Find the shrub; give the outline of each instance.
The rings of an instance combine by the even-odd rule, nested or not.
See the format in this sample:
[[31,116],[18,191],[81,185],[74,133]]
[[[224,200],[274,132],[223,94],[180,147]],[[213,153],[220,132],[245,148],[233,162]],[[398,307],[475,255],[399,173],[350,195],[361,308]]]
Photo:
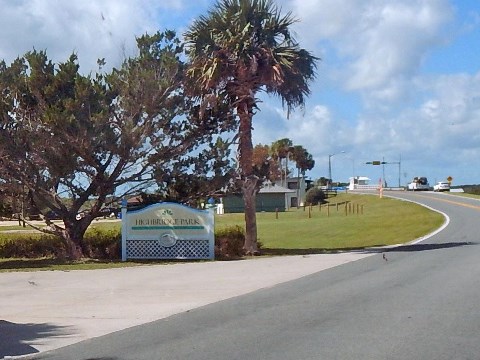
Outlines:
[[243,247],[245,239],[245,235],[244,230],[240,226],[236,225],[237,226],[232,226],[221,229],[215,232],[215,258],[224,260],[231,259],[237,259],[243,256],[244,252]]
[[[39,236],[33,236],[8,240],[0,244],[0,257],[7,258],[34,258],[51,257],[64,258],[66,254],[65,247],[61,240],[51,235],[41,235]],[[120,230],[101,231],[96,229],[87,231],[84,238],[85,243],[89,250],[89,257],[96,259],[103,259],[108,260],[119,259],[121,256],[121,235]]]
[[21,238],[14,239],[5,241],[3,244],[0,244],[0,257],[7,258],[28,258],[51,257],[61,257],[65,254],[65,249],[59,238],[48,235],[41,235],[41,236]]
[[95,229],[88,230],[84,237],[84,240],[90,250],[90,257],[97,259],[102,259],[111,260],[120,259],[121,255],[121,233],[120,229],[103,230],[99,230],[94,228]]
[[463,186],[463,189],[465,193],[476,195],[480,195],[480,185],[466,185],[468,186]]
[[325,193],[320,189],[316,187],[309,189],[306,194],[306,201],[307,205],[315,205],[323,203],[326,197],[325,198]]

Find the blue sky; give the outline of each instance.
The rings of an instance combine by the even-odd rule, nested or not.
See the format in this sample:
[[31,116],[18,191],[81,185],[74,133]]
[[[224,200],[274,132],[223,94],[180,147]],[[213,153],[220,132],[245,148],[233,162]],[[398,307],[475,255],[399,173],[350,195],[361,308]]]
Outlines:
[[[407,183],[413,176],[426,176],[432,184],[452,175],[454,184],[480,184],[480,2],[475,0],[277,0],[284,12],[291,11],[299,21],[293,28],[301,45],[322,59],[304,111],[296,111],[288,120],[279,100],[262,94],[261,111],[254,117],[254,143],[268,144],[280,138],[288,137],[296,144],[303,145],[315,158],[316,166],[308,175],[313,179],[328,175],[328,159],[331,154],[333,181],[347,181],[351,175],[369,176],[375,182],[382,176],[382,168],[366,165],[366,161],[379,160],[395,163],[401,161],[401,172],[396,164],[385,165],[385,177],[388,184]],[[182,34],[192,21],[215,3],[209,0],[192,1],[114,0],[24,0],[20,1],[0,0],[0,57],[8,62],[34,48],[46,51],[54,61],[64,61],[72,51],[77,52],[83,72],[95,70],[97,58],[104,58],[113,67],[134,51],[135,36],[168,28]]]

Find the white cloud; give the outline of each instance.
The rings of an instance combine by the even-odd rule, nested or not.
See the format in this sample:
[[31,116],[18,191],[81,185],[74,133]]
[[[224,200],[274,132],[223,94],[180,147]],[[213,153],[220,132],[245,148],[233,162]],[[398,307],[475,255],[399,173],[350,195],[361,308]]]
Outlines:
[[325,176],[325,173],[321,173],[322,169],[322,165],[326,163],[328,155],[332,151],[337,152],[349,150],[353,145],[352,140],[351,131],[345,122],[335,121],[334,116],[326,105],[317,105],[310,109],[307,109],[304,114],[302,111],[293,112],[288,120],[285,111],[278,107],[273,107],[265,103],[261,105],[262,110],[254,118],[254,144],[260,143],[269,145],[273,142],[281,138],[290,138],[295,145],[303,145],[309,153],[311,153],[317,165],[313,173],[313,177]]
[[394,117],[364,117],[356,125],[355,136],[357,147],[366,147],[373,153],[394,157],[399,154],[417,168],[421,168],[424,163],[441,171],[448,166],[455,166],[459,164],[475,164],[478,160],[478,151],[480,140],[480,73],[473,76],[462,74],[434,77],[425,77],[416,81],[420,88],[412,88],[412,92],[425,94],[426,100],[419,103],[417,107],[406,109]]
[[[38,50],[46,50],[48,56],[56,62],[65,60],[73,51],[78,54],[82,69],[86,72],[96,69],[96,59],[105,57],[109,66],[117,65],[126,55],[130,55],[135,48],[135,37],[146,32],[154,33],[159,27],[157,14],[166,6],[161,2],[151,0],[135,1],[129,0],[120,2],[115,0],[93,1],[79,1],[32,0],[16,1],[1,0],[0,22],[3,26],[0,35],[0,57],[8,62],[34,48]],[[172,8],[179,8],[182,4],[178,1],[170,1],[167,5]]]
[[[409,108],[402,108],[396,115],[390,112],[366,111],[357,118],[355,126],[341,119],[331,108],[324,104],[318,104],[302,113],[297,111],[288,120],[284,111],[265,102],[261,106],[262,110],[254,118],[254,142],[267,144],[284,137],[290,138],[296,144],[303,145],[315,158],[317,165],[312,172],[312,177],[326,176],[326,164],[328,160],[328,154],[346,151],[344,156],[335,160],[338,176],[345,181],[352,173],[352,164],[357,167],[358,174],[378,178],[378,169],[362,166],[366,161],[379,160],[398,162],[401,156],[404,163],[404,172],[410,177],[424,174],[439,180],[451,175],[461,179],[473,174],[458,166],[467,164],[467,168],[478,161],[478,151],[480,140],[480,72],[472,76],[465,74],[417,77],[410,85],[410,91],[418,96],[417,102],[411,102]],[[390,173],[389,182],[398,183],[398,171],[396,167]]]
[[446,35],[440,30],[452,18],[453,10],[446,0],[418,0],[410,1],[384,0],[365,1],[359,0],[295,0],[290,2],[296,15],[302,20],[298,27],[299,37],[310,46],[324,46],[316,53],[322,53],[327,67],[340,67],[335,72],[337,79],[342,81],[345,87],[351,91],[368,91],[367,96],[374,95],[370,102],[378,96],[378,101],[392,101],[405,96],[404,80],[415,76],[424,58],[433,49],[446,41]]
[[[472,166],[480,155],[480,73],[470,70],[460,74],[442,75],[440,70],[421,73],[431,54],[459,37],[471,41],[478,30],[479,11],[451,0],[276,0],[285,13],[290,10],[301,21],[294,26],[300,44],[322,58],[318,68],[319,79],[312,87],[312,97],[308,99],[305,112],[297,111],[288,120],[279,103],[266,98],[260,106],[262,110],[254,118],[254,143],[270,144],[274,140],[287,137],[304,146],[313,154],[317,163],[312,176],[326,176],[327,155],[344,150],[348,153],[342,158],[335,158],[335,173],[344,180],[351,175],[351,161],[356,164],[381,158],[396,159],[401,155],[405,162],[404,171],[413,176],[430,173],[429,177],[443,177],[445,172],[457,178],[480,177],[480,171]],[[214,4],[213,0],[186,1],[128,0],[67,1],[51,0],[0,0],[0,57],[8,62],[32,49],[45,50],[53,61],[63,61],[74,51],[78,54],[82,72],[96,69],[96,58],[106,58],[108,65],[115,66],[135,49],[135,36],[169,27],[182,32],[194,18]],[[378,170],[358,166],[358,174],[376,178]],[[469,56],[467,52],[458,51],[449,59],[461,60]],[[463,44],[455,49],[465,50],[470,46]],[[449,65],[446,59],[439,68],[444,69]]]

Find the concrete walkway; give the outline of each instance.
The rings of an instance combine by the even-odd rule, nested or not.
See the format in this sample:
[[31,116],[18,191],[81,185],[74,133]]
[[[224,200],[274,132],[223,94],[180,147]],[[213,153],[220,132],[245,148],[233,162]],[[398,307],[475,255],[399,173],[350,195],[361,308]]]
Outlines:
[[248,260],[224,262],[180,263],[168,265],[144,266],[115,269],[76,271],[51,271],[0,273],[0,357],[24,355],[54,349],[87,339],[163,318],[201,306],[279,284],[336,266],[370,256],[371,254],[343,253],[263,258],[256,258]]

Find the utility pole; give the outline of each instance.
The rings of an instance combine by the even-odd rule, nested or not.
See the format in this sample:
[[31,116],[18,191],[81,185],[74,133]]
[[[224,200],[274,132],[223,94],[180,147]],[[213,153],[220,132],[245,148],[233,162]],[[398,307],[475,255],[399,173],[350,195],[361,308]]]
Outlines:
[[383,167],[383,182],[385,185],[385,169],[384,165],[393,164],[397,164],[399,169],[398,182],[398,186],[400,189],[401,185],[401,155],[400,158],[398,162],[393,162],[379,161],[375,161],[367,162],[364,164],[376,165],[374,166],[382,165]]
[[[331,157],[335,156],[333,155],[338,155],[335,153],[333,154],[328,155],[328,163],[329,175],[329,179],[327,188],[329,188],[331,187],[332,179],[332,174],[331,161]],[[340,153],[345,153],[345,151],[341,151]]]

